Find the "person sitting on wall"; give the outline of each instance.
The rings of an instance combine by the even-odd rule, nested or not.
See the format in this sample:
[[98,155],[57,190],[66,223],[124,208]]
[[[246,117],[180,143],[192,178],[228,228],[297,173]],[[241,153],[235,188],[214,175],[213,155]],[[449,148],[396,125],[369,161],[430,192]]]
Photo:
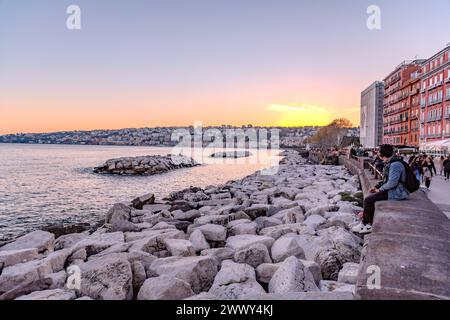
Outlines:
[[375,209],[375,204],[377,201],[396,200],[404,200],[409,198],[409,191],[405,188],[406,174],[406,170],[402,162],[398,158],[394,157],[394,148],[390,145],[381,145],[379,154],[381,158],[386,164],[384,170],[384,180],[368,191],[372,194],[364,199],[364,211],[360,215],[363,221],[351,230],[356,233],[363,234],[371,233]]

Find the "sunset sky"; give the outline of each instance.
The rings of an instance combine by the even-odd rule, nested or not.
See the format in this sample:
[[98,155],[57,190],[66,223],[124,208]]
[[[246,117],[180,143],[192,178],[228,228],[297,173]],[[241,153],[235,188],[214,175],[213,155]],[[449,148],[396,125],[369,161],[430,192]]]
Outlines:
[[[197,120],[206,125],[232,124],[277,125],[323,125],[338,117],[346,117],[359,126],[360,92],[376,80],[381,80],[403,60],[429,57],[450,42],[450,0],[382,0],[327,0],[132,0],[0,0],[0,133],[38,132],[156,126],[191,125]],[[373,3],[381,8],[382,30],[372,31],[366,27],[367,7]],[[66,29],[67,8],[71,3],[81,7],[81,30]]]

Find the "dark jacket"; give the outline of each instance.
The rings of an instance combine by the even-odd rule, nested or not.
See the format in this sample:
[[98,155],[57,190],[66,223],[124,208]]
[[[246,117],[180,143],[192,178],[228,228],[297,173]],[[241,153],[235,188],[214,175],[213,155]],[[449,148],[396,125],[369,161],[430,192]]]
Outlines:
[[445,161],[444,159],[443,166],[446,171],[450,171],[450,160],[448,159],[446,159]]
[[433,176],[433,171],[435,175],[436,173],[436,169],[433,161],[432,161],[428,164],[425,160],[423,163],[423,167],[427,167],[430,171],[431,172],[431,176]]
[[411,167],[414,172],[418,171],[421,176],[423,173],[423,169],[422,164],[417,162],[413,162],[411,165]]

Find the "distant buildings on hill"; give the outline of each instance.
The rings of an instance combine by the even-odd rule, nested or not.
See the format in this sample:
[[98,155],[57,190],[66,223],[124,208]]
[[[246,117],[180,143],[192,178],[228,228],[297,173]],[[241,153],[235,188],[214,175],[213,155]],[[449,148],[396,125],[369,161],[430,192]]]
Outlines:
[[[5,143],[25,143],[48,144],[66,144],[89,145],[111,145],[134,146],[175,146],[178,141],[172,141],[172,132],[176,129],[187,129],[193,136],[194,132],[194,127],[160,127],[156,128],[142,128],[111,130],[75,131],[44,133],[23,133],[0,136],[0,142]],[[270,129],[279,129],[280,147],[299,147],[303,146],[306,139],[317,133],[318,127],[294,127],[290,128],[282,127],[259,127],[245,126],[241,127],[223,126],[218,127],[206,127],[202,130],[212,129],[217,129],[224,133],[226,129],[241,129],[245,132],[248,129],[266,129],[269,134],[268,138],[270,139]],[[359,128],[349,129],[349,136],[359,136]],[[211,141],[204,141],[206,143]]]

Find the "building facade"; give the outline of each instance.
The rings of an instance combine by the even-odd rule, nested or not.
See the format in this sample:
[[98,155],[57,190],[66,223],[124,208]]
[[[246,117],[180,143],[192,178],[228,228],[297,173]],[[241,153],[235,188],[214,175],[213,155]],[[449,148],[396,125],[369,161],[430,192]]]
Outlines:
[[382,143],[383,129],[383,106],[384,86],[383,82],[377,81],[370,86],[361,93],[361,102],[360,117],[361,115],[360,124],[361,122],[360,131],[360,143],[366,148],[374,148],[378,146]]
[[445,48],[437,53],[429,59],[424,62],[422,68],[421,91],[421,117],[420,140],[420,146],[422,150],[432,150],[434,146],[438,149],[440,145],[450,139],[450,44]]
[[406,61],[401,64],[384,79],[385,88],[384,90],[383,113],[383,143],[398,146],[419,146],[419,131],[416,130],[418,123],[418,111],[420,92],[420,74],[422,66],[425,60],[416,60],[412,61]]

